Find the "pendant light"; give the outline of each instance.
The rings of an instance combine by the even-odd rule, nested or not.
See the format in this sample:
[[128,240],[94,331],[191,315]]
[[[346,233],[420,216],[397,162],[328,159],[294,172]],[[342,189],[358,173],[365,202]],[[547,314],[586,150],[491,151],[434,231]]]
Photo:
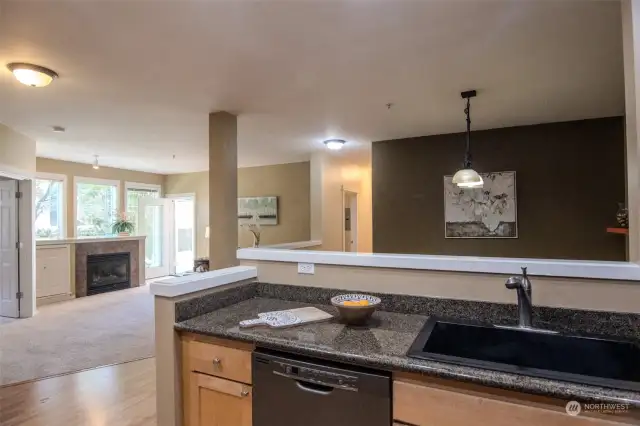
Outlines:
[[482,178],[476,171],[471,168],[471,152],[470,148],[471,136],[470,103],[470,98],[475,97],[478,93],[474,90],[461,93],[461,97],[466,100],[466,106],[465,111],[467,128],[466,133],[466,146],[465,157],[462,169],[456,172],[452,179],[452,183],[461,188],[482,188],[484,183]]
[[93,169],[98,170],[100,168],[98,160],[98,155],[94,155],[95,158],[93,164]]

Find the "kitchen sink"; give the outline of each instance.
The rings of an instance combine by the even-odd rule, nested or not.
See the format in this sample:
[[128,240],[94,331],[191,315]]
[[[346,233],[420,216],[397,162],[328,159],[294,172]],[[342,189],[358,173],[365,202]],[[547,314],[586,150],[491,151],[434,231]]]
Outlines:
[[636,342],[597,336],[577,336],[530,328],[500,326],[480,323],[431,317],[413,343],[407,355],[412,358],[439,361],[537,377],[637,391],[640,391],[640,345]]

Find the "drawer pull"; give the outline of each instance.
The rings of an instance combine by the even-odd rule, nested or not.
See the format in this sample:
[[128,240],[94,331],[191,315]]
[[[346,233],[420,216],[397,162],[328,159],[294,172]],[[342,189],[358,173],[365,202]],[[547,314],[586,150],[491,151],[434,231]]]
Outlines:
[[215,366],[219,366],[221,364],[221,360],[218,358],[214,358],[212,361],[213,365]]
[[241,396],[243,397],[247,397],[249,395],[249,391],[245,390],[241,391]]

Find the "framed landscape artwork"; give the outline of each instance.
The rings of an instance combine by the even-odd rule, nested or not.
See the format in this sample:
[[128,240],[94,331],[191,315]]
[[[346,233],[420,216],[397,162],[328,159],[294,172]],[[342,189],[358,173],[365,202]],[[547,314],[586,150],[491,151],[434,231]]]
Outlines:
[[245,224],[251,221],[256,213],[259,217],[259,225],[278,225],[278,198],[275,196],[267,196],[265,197],[244,197],[238,198],[238,218],[240,224]]
[[516,172],[494,172],[492,173],[480,174],[484,181],[484,187],[477,189],[468,189],[460,188],[452,183],[452,176],[444,176],[445,238],[518,238],[517,219]]

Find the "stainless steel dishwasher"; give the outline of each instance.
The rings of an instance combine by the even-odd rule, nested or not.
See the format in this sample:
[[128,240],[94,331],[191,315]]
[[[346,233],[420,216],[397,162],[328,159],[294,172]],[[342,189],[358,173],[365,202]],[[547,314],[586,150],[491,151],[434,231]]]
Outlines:
[[389,374],[355,367],[258,349],[252,354],[253,394],[253,426],[391,426],[391,379]]

